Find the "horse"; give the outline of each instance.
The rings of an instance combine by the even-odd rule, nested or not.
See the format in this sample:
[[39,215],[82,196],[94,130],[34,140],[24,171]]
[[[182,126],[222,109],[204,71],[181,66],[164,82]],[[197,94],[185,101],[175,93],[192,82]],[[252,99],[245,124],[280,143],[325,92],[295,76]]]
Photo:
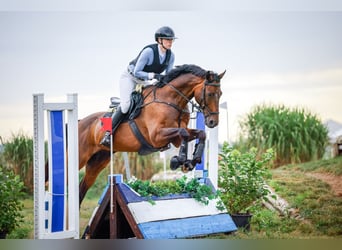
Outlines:
[[[140,106],[140,115],[122,122],[113,133],[112,152],[137,152],[142,155],[167,149],[172,144],[179,149],[179,155],[171,158],[170,167],[173,171],[179,167],[184,172],[191,171],[197,163],[201,163],[201,158],[204,148],[206,133],[202,130],[187,128],[190,118],[188,103],[190,103],[203,113],[206,126],[212,128],[219,124],[219,100],[222,94],[220,82],[226,71],[220,74],[205,70],[195,64],[186,64],[176,67],[164,76],[162,83],[148,86],[142,89],[143,102]],[[85,174],[79,185],[79,199],[80,205],[88,190],[94,183],[98,175],[108,164],[110,160],[110,149],[100,144],[105,132],[102,128],[101,118],[103,118],[106,112],[96,112],[80,120],[78,124],[79,138],[79,170],[85,167]],[[193,159],[187,159],[187,142],[198,138],[193,155]],[[191,100],[195,98],[196,104]]]

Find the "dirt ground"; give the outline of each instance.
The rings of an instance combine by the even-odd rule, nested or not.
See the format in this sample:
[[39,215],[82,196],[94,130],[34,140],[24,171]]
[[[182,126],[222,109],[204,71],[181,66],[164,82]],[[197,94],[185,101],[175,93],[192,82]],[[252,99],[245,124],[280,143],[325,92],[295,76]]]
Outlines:
[[307,175],[321,180],[329,184],[331,187],[336,196],[342,196],[342,176],[337,176],[332,174],[324,173],[319,173],[315,172],[317,173],[308,173]]

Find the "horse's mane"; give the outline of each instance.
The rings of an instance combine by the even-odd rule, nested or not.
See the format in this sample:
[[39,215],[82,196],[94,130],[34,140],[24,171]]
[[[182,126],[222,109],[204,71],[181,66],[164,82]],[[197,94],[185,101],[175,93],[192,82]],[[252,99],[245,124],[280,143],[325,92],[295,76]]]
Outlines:
[[178,66],[177,66],[165,75],[164,79],[162,79],[166,82],[169,82],[181,75],[183,74],[190,73],[203,78],[207,75],[206,74],[207,71],[196,65],[190,64],[186,64]]

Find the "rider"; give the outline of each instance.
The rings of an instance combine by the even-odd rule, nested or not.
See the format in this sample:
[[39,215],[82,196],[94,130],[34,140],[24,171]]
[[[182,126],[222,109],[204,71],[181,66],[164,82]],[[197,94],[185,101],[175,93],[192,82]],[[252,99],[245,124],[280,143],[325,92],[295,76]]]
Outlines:
[[[175,56],[171,49],[174,40],[176,39],[174,31],[169,26],[164,26],[155,31],[155,40],[157,43],[145,46],[136,58],[129,63],[128,67],[121,76],[119,84],[120,88],[120,105],[112,118],[112,133],[116,129],[125,116],[129,109],[131,101],[131,95],[137,84],[147,85],[151,82],[148,81],[155,79],[159,82],[162,77],[161,73],[165,72],[166,73],[172,69],[174,64]],[[100,143],[105,146],[110,147],[110,132],[107,130],[104,136]]]

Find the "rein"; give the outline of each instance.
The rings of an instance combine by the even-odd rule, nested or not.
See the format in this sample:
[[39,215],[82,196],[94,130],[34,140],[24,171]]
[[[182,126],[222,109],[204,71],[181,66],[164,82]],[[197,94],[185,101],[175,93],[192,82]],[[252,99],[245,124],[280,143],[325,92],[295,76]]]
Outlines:
[[[206,100],[206,87],[209,86],[219,87],[221,86],[220,83],[214,83],[216,82],[214,81],[219,82],[221,80],[216,76],[213,82],[209,82],[208,80],[205,81],[204,86],[202,90],[201,99],[200,104],[198,105],[192,101],[180,91],[172,85],[168,83],[165,83],[169,86],[174,90],[184,99],[194,107],[198,111],[203,113],[204,115],[204,110],[208,111],[207,112],[207,115],[204,116],[207,117],[211,115],[217,115],[220,113],[211,111],[207,105]],[[173,106],[176,104],[172,104],[172,105],[165,102],[163,103],[167,104],[171,106]],[[178,109],[176,110],[181,110],[177,107]]]
[[[153,94],[153,99],[151,102],[141,105],[141,109],[142,108],[149,105],[153,103],[157,103],[164,104],[173,108],[177,110],[180,114],[178,120],[178,126],[180,126],[181,118],[183,113],[187,113],[190,114],[190,113],[187,109],[183,109],[178,106],[178,105],[173,103],[167,102],[160,100],[156,97],[156,90],[160,87],[154,86],[153,87],[151,90],[144,98],[145,100],[152,92]],[[192,103],[192,105],[196,105],[194,103],[189,100],[186,96],[172,85],[168,83],[165,83],[173,89],[187,101]]]

